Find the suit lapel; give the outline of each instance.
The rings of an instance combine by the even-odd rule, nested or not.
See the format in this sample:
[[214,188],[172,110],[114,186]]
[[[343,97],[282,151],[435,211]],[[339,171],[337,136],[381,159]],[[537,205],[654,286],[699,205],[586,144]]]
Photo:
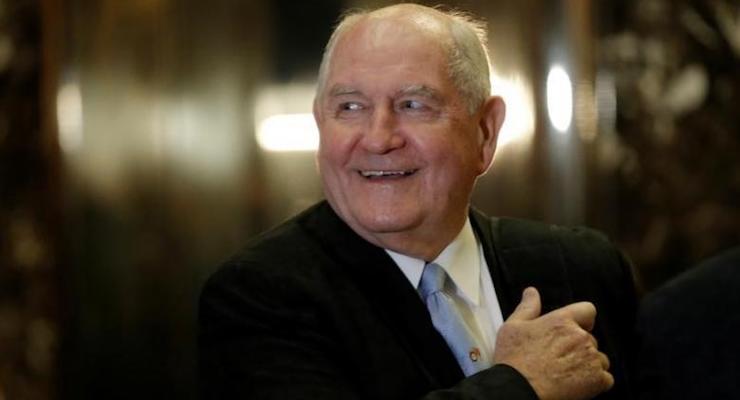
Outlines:
[[510,315],[520,300],[523,289],[529,286],[535,286],[541,294],[543,305],[542,314],[572,302],[573,297],[560,248],[552,233],[541,224],[505,218],[499,219],[492,219],[475,210],[471,210],[471,219],[474,229],[479,236],[502,310],[505,319]]
[[404,347],[433,387],[449,387],[464,377],[453,355],[442,337],[433,326],[427,310],[414,288],[386,252],[363,239],[348,227],[334,212],[328,204],[324,202],[317,207],[317,212],[306,222],[306,228],[312,232],[324,248],[325,253],[330,255],[340,268],[345,271],[390,330],[395,334],[400,344]]

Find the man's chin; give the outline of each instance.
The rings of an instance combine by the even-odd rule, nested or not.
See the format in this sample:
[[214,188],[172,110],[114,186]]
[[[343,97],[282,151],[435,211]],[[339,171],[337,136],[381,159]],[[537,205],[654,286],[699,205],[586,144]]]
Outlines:
[[419,225],[418,216],[404,215],[397,213],[373,213],[361,212],[355,214],[353,228],[363,231],[368,234],[373,235],[396,234],[407,232]]
[[411,231],[421,224],[423,218],[417,206],[412,209],[396,206],[392,206],[380,207],[369,202],[365,202],[362,204],[354,204],[346,202],[334,202],[332,198],[327,195],[327,199],[332,207],[342,220],[346,223],[358,234],[371,242],[376,242],[370,238],[376,236],[399,234]]

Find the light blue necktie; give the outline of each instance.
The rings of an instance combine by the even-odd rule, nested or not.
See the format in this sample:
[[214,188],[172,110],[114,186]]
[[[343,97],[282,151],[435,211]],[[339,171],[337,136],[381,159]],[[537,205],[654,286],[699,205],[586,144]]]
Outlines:
[[458,363],[467,377],[490,366],[482,358],[471,330],[458,311],[453,298],[444,289],[449,280],[447,273],[437,264],[429,263],[424,268],[418,290],[430,313],[433,324],[437,330],[444,338],[455,356]]

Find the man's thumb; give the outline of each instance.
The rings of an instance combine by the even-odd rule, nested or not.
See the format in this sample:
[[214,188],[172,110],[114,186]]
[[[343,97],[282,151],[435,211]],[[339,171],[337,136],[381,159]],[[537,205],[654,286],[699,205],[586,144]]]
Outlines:
[[540,296],[536,288],[532,287],[527,287],[523,292],[522,299],[514,311],[506,321],[525,321],[534,319],[540,316],[541,310],[541,303]]

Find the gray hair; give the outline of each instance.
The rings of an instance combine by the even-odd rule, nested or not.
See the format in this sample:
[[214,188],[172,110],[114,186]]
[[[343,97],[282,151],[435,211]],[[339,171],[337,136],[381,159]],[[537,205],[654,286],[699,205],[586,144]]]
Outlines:
[[[449,40],[443,40],[442,45],[447,55],[448,71],[450,78],[468,107],[469,113],[474,114],[490,95],[490,82],[489,59],[487,48],[487,30],[484,22],[478,20],[469,14],[454,10],[444,10],[414,5],[422,12],[426,12],[444,21],[449,31]],[[354,9],[344,14],[332,34],[325,48],[319,69],[317,91],[317,97],[323,95],[335,47],[340,37],[365,17],[377,11],[360,10]]]

